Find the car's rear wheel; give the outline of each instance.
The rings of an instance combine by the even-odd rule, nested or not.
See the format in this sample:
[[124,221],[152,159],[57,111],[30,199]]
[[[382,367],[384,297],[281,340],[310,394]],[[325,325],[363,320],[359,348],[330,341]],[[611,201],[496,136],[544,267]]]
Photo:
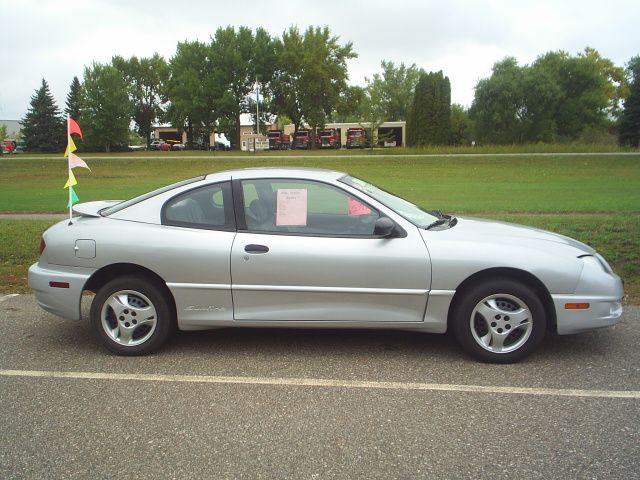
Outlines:
[[170,305],[166,298],[167,294],[151,280],[143,277],[132,276],[114,279],[99,289],[91,305],[90,319],[94,332],[106,348],[115,353],[122,355],[143,355],[155,351],[165,343],[172,331],[175,323]]
[[516,281],[495,279],[476,284],[466,291],[454,307],[453,314],[453,331],[458,341],[467,352],[482,361],[493,363],[510,363],[518,361],[531,353],[543,338],[546,330],[546,320],[544,306],[535,292],[525,285]]

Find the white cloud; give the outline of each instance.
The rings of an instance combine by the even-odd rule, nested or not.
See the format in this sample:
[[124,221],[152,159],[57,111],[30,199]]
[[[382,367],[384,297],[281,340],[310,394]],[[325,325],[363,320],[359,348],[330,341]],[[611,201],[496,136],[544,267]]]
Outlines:
[[59,107],[63,108],[69,85],[74,75],[81,77],[85,66],[94,62],[108,62],[113,55],[132,56],[148,56],[157,52],[169,59],[179,41],[196,40],[207,41],[218,27],[246,25],[253,28],[262,26],[276,37],[294,23],[303,31],[308,25],[328,26],[343,42],[352,41],[359,57],[349,62],[351,83],[362,84],[365,77],[377,72],[382,59],[417,65],[428,70],[443,70],[452,82],[452,101],[469,105],[473,97],[473,88],[478,80],[489,75],[493,64],[505,56],[515,56],[522,64],[529,63],[545,51],[562,49],[574,54],[589,45],[620,66],[639,53],[635,38],[640,9],[639,2],[612,0],[607,2],[570,0],[562,2],[548,0],[500,1],[441,1],[378,0],[267,2],[251,0],[240,3],[197,0],[182,3],[168,0],[142,1],[120,0],[50,1],[22,0],[3,4],[3,18],[17,21],[3,21],[0,38],[3,49],[0,83],[0,119],[19,119],[25,114],[31,97],[43,77],[49,82]]

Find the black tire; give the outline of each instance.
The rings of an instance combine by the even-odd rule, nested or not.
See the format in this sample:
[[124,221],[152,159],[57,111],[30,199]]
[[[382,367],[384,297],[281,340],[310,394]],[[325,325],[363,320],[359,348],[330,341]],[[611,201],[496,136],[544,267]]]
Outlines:
[[452,329],[459,343],[464,350],[478,360],[489,363],[514,363],[529,355],[543,339],[546,331],[546,318],[544,306],[536,293],[531,289],[518,281],[507,279],[490,279],[475,284],[462,293],[462,297],[456,301],[452,314]]
[[[175,329],[175,321],[172,307],[168,299],[170,294],[166,289],[159,286],[152,280],[143,276],[124,276],[110,281],[99,289],[93,300],[90,311],[90,322],[95,335],[108,350],[119,355],[132,356],[145,355],[156,351],[164,344]],[[113,304],[118,304],[114,309]]]

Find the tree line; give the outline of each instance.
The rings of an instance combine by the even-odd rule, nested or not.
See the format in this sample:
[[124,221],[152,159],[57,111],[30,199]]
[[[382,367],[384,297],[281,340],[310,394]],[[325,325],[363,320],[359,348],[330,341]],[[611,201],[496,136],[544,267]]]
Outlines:
[[[218,29],[208,42],[188,41],[178,43],[175,54],[167,61],[157,54],[146,58],[114,56],[108,64],[93,63],[85,68],[82,81],[75,77],[71,83],[64,112],[82,123],[85,133],[84,150],[109,150],[129,143],[130,127],[149,145],[154,123],[166,122],[187,133],[188,144],[194,145],[216,129],[239,146],[241,112],[255,112],[254,90],[259,85],[261,126],[275,115],[294,124],[296,130],[303,126],[319,128],[332,121],[368,122],[374,131],[384,121],[407,120],[407,145],[412,146],[430,145],[497,144],[576,141],[598,141],[616,132],[621,144],[637,146],[640,139],[640,57],[633,57],[625,70],[588,48],[574,56],[562,51],[543,54],[530,65],[519,65],[514,58],[508,57],[496,63],[490,76],[477,82],[471,108],[451,103],[450,79],[442,72],[427,72],[421,68],[382,60],[381,71],[366,79],[364,86],[348,86],[347,60],[357,57],[351,42],[342,43],[327,27],[310,26],[303,32],[292,26],[279,37],[273,37],[266,30],[229,27]],[[44,78],[23,120],[23,137],[28,151],[61,152],[66,143],[64,122]]]

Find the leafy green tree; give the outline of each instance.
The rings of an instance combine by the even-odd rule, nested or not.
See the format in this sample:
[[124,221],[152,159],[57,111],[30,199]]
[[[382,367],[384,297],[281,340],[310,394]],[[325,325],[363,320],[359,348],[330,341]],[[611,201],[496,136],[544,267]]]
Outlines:
[[169,61],[165,93],[167,99],[169,103],[166,114],[167,119],[178,129],[186,130],[188,144],[193,145],[195,139],[210,135],[216,124],[216,103],[219,92],[214,77],[210,46],[199,41],[187,42],[178,43],[176,53]]
[[524,72],[514,57],[508,57],[493,66],[491,78],[479,80],[475,88],[475,95],[470,112],[471,117],[475,120],[478,136],[484,143],[515,143],[523,140],[523,125],[526,108],[524,96]]
[[383,115],[386,121],[397,121],[406,120],[411,106],[416,85],[421,74],[425,73],[423,69],[417,68],[415,64],[407,67],[402,62],[397,68],[392,61],[383,61],[381,62],[382,73],[375,73],[372,78],[367,80],[367,88],[373,97],[380,98],[381,105],[383,109]]
[[356,86],[348,86],[341,94],[340,99],[332,116],[332,120],[336,122],[359,122],[363,120],[365,116],[363,109],[363,105],[366,95],[366,91],[364,87]]
[[347,90],[346,82],[348,78],[346,61],[357,56],[353,51],[351,42],[341,45],[338,37],[332,35],[328,27],[323,28],[310,26],[302,35],[296,27],[292,27],[283,33],[282,41],[276,43],[276,52],[277,66],[272,83],[274,113],[284,114],[293,120],[296,132],[305,121],[312,129],[323,127],[328,118],[338,109],[343,107],[344,94]]
[[627,66],[627,71],[629,78],[630,93],[624,102],[623,112],[622,112],[619,123],[619,141],[621,144],[637,148],[640,146],[640,56],[635,56],[629,62]]
[[147,146],[150,146],[153,127],[153,123],[157,121],[163,114],[161,94],[168,76],[168,66],[163,57],[155,53],[152,57],[139,59],[135,56],[128,59],[117,56],[112,58],[112,65],[120,71],[128,85],[128,92],[132,107],[132,117],[135,124],[137,133],[145,139]]
[[212,39],[210,50],[213,67],[213,80],[219,93],[217,97],[220,125],[234,126],[233,131],[233,136],[236,146],[240,147],[240,115],[249,109],[249,95],[254,89],[257,79],[260,83],[263,92],[268,91],[275,65],[275,44],[267,31],[261,28],[256,29],[255,36],[249,27],[239,27],[237,31],[232,26],[224,28],[219,28]]
[[[6,139],[7,135],[7,129],[5,125],[0,125],[0,141]],[[1,154],[1,150],[0,152]]]
[[449,78],[444,76],[442,71],[422,74],[416,86],[412,106],[407,123],[407,143],[411,146],[436,145],[447,144],[450,140],[451,91]]
[[74,76],[70,86],[69,92],[66,99],[66,107],[64,110],[65,115],[68,115],[75,120],[78,121],[80,117],[82,97],[82,89],[81,84],[77,76]]
[[579,139],[585,132],[606,131],[612,119],[617,116],[621,99],[627,90],[623,71],[609,60],[601,57],[597,51],[588,48],[574,57],[565,52],[549,52],[539,57],[532,65],[519,66],[514,58],[508,57],[494,65],[491,77],[479,81],[475,89],[475,96],[470,113],[476,124],[477,133],[481,140],[488,143],[514,143]]
[[26,144],[26,150],[33,152],[60,152],[66,147],[66,129],[52,95],[47,82],[43,78],[41,86],[32,97],[28,111],[25,116],[21,121],[23,138]]
[[339,45],[339,37],[332,36],[328,27],[323,28],[310,26],[305,32],[303,40],[303,67],[301,81],[304,87],[301,91],[300,102],[305,120],[313,130],[324,126],[328,118],[339,103],[341,93],[346,90],[348,75],[346,61],[357,56],[352,50],[352,43],[348,42],[344,45]]
[[467,109],[463,106],[459,104],[451,104],[451,115],[450,119],[451,125],[451,132],[450,143],[453,145],[469,145],[474,139],[474,124],[470,117]]
[[127,83],[123,78],[120,71],[111,65],[104,65],[94,62],[91,67],[85,67],[83,86],[83,98],[81,114],[83,121],[84,141],[82,147],[96,149],[103,149],[109,153],[114,146],[128,144],[129,138],[129,125],[131,114],[131,106],[127,92]]
[[281,41],[277,39],[274,43],[276,66],[272,82],[272,99],[271,110],[277,114],[285,115],[290,118],[296,131],[301,127],[303,118],[303,108],[301,102],[302,90],[304,86],[301,81],[304,68],[303,56],[300,54],[303,50],[303,38],[297,27],[291,27],[283,33]]

